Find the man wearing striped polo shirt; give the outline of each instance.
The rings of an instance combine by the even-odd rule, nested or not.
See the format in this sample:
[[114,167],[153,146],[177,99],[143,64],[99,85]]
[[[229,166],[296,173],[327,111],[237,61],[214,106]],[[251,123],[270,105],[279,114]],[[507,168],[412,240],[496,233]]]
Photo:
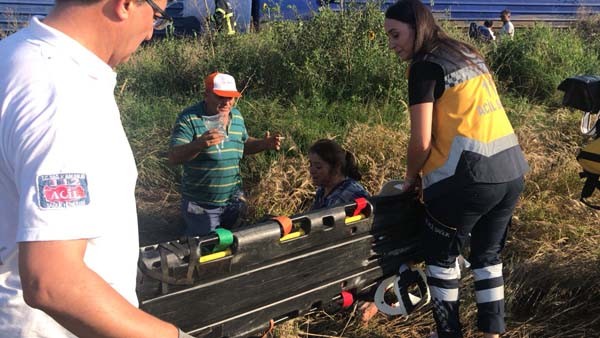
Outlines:
[[206,235],[219,226],[231,227],[235,225],[245,209],[239,163],[243,156],[271,149],[279,151],[281,140],[280,134],[270,135],[268,131],[263,139],[251,138],[247,132],[242,115],[234,106],[236,98],[241,96],[236,87],[235,80],[231,75],[215,72],[205,78],[205,96],[203,101],[184,110],[178,117],[171,136],[169,155],[170,164],[183,164],[182,191],[182,214],[186,224],[185,235],[192,236]]

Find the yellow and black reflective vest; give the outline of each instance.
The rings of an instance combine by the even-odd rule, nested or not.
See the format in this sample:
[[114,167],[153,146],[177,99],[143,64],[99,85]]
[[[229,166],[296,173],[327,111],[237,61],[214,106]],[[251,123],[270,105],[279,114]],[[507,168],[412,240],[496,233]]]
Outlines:
[[420,60],[438,64],[443,69],[445,89],[441,96],[433,102],[432,145],[430,154],[423,168],[423,184],[425,200],[430,200],[452,190],[471,183],[499,183],[506,182],[519,178],[527,172],[528,166],[510,122],[502,105],[493,80],[484,61],[477,55],[465,50],[461,56],[444,46],[439,46]]
[[233,10],[231,5],[229,1],[223,0],[215,0],[215,12],[213,17],[217,30],[226,32],[227,35],[231,35],[235,34],[235,30],[236,24],[233,15]]

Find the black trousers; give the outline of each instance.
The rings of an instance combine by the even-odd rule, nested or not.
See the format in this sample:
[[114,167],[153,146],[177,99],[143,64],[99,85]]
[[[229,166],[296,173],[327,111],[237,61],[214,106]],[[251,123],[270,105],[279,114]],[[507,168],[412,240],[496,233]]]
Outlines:
[[434,318],[436,322],[438,335],[442,337],[462,337],[459,315],[459,290],[460,270],[457,259],[470,239],[470,261],[475,283],[475,297],[478,309],[477,326],[480,331],[491,333],[501,333],[505,332],[504,313],[504,283],[502,275],[502,262],[500,254],[504,247],[509,224],[516,204],[524,186],[523,177],[510,182],[494,184],[474,183],[454,192],[442,196],[426,203],[426,224],[423,241],[427,265],[426,272],[432,298]]

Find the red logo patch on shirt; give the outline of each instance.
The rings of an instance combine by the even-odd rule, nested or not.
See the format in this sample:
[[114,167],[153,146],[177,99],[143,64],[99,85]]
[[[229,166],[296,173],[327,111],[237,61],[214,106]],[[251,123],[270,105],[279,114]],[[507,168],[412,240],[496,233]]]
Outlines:
[[89,194],[86,174],[78,173],[60,173],[62,174],[43,175],[37,176],[38,194],[38,204],[42,209],[47,209],[63,208],[86,205],[90,203]]

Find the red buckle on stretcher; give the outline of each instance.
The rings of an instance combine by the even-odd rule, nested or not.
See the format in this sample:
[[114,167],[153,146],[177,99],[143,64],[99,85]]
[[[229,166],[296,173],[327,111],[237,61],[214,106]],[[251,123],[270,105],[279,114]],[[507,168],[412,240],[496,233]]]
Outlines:
[[364,210],[367,205],[367,199],[363,197],[355,199],[356,205],[357,205],[355,210],[354,211],[353,216],[357,216],[358,215]]

